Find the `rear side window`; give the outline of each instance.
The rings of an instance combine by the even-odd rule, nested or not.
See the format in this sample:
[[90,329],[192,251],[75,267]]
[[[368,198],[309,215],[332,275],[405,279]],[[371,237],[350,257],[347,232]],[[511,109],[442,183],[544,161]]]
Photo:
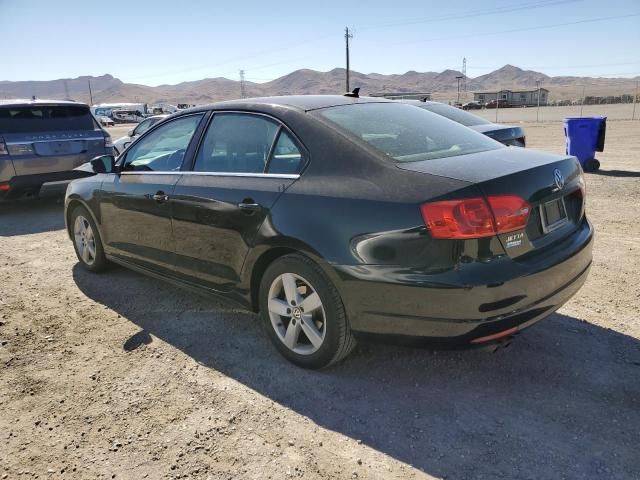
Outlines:
[[274,147],[271,159],[269,163],[268,173],[277,174],[295,174],[299,172],[302,165],[303,158],[300,151],[289,134],[285,131],[281,130],[276,143]]
[[68,106],[32,106],[0,108],[0,133],[34,133],[81,130],[93,130],[97,128],[88,107],[78,106]]
[[260,116],[235,113],[220,113],[215,115],[202,143],[195,162],[194,170],[204,172],[247,173],[264,173],[268,157],[279,126],[274,122]]
[[347,132],[394,160],[400,162],[409,162],[456,156],[503,148],[501,144],[481,134],[441,116],[410,105],[397,103],[365,103],[331,107],[318,110],[319,114]]

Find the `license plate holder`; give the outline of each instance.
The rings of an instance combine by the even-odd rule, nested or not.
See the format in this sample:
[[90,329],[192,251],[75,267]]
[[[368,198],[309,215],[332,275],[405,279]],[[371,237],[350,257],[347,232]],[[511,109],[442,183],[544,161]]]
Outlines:
[[565,225],[568,221],[566,206],[563,197],[544,203],[539,206],[542,229],[545,234],[558,229]]

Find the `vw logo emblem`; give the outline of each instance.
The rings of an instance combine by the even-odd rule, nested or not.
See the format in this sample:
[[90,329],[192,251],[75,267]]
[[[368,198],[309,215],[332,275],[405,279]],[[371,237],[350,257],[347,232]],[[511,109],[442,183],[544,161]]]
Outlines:
[[555,169],[553,175],[555,184],[560,191],[564,186],[565,184],[565,180],[564,177],[559,169]]

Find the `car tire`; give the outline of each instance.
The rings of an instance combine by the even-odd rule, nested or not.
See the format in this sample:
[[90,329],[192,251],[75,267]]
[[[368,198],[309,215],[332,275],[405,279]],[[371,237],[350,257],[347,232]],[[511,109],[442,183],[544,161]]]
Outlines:
[[355,348],[355,342],[341,297],[332,282],[318,265],[305,256],[293,254],[278,258],[266,270],[261,280],[259,293],[260,313],[265,329],[275,346],[283,356],[296,365],[310,369],[318,369],[327,367],[344,359]]
[[76,206],[73,210],[70,217],[70,226],[74,249],[81,265],[87,270],[91,272],[98,273],[103,271],[108,267],[109,263],[105,256],[99,232],[92,217],[84,206]]

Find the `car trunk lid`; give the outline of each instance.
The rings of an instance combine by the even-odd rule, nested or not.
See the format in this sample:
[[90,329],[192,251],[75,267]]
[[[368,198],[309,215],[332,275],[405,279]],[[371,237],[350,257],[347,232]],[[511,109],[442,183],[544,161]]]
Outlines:
[[514,258],[541,250],[555,242],[571,234],[583,220],[584,212],[584,181],[580,165],[574,157],[566,157],[522,149],[502,148],[480,153],[415,162],[398,163],[398,167],[406,170],[452,178],[474,183],[485,196],[518,195],[528,203],[530,208],[528,223],[524,229],[498,235],[503,246],[508,255]]

